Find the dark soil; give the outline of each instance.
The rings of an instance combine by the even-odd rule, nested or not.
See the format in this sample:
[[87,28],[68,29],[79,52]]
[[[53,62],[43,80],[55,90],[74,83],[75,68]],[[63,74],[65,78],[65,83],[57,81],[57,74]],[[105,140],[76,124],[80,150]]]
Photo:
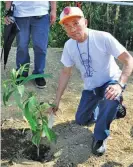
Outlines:
[[24,142],[25,148],[27,148],[23,151],[23,155],[26,156],[24,157],[30,160],[38,161],[43,162],[48,161],[52,159],[52,156],[47,159],[47,156],[50,148],[44,145],[40,144],[39,149],[39,158],[37,155],[37,147],[34,145],[33,145],[31,141],[26,141],[28,142]]
[[8,128],[10,129],[2,129],[1,132],[1,159],[4,160],[11,159],[9,160],[14,160],[19,157],[24,158],[31,160],[43,162],[49,161],[53,158],[52,155],[48,155],[50,149],[49,147],[42,144],[40,144],[39,149],[39,158],[37,155],[37,148],[36,146],[32,144],[32,142],[26,139],[27,134],[31,131],[29,129],[25,129],[24,133],[23,130],[24,129],[14,129]]

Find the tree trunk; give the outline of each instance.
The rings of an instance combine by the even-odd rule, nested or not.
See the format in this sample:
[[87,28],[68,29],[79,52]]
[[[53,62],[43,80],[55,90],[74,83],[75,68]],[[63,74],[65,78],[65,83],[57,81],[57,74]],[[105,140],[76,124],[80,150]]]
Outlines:
[[113,35],[115,36],[116,27],[119,15],[120,10],[120,6],[119,4],[116,8],[116,12],[115,16],[114,23]]
[[106,12],[107,20],[107,31],[109,31],[109,21],[110,23],[109,16],[109,10],[110,12],[109,8],[109,4],[107,4]]
[[92,6],[90,1],[89,8],[89,27],[91,27],[92,16],[91,9]]

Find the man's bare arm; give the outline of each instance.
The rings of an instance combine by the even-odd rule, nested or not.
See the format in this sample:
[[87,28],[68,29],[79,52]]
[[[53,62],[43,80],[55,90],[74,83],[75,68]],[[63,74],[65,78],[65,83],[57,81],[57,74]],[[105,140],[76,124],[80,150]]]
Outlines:
[[57,11],[56,10],[56,1],[50,1],[51,6],[51,10]]
[[56,105],[57,106],[53,109],[54,111],[55,113],[58,108],[60,101],[61,97],[63,94],[63,93],[67,86],[69,79],[71,75],[72,69],[72,67],[64,67],[64,69],[62,69],[60,75],[58,83],[58,86],[56,94],[56,98],[54,102]]
[[71,75],[72,67],[63,67],[65,68],[61,71],[58,83],[58,86],[56,96],[56,101],[59,105],[59,102],[63,93],[67,86],[69,79]]
[[131,74],[133,70],[133,57],[127,52],[123,52],[118,58],[118,59],[123,65],[122,73],[120,77],[119,82],[123,83],[123,84],[127,83],[128,79]]
[[50,1],[51,6],[50,17],[50,24],[52,25],[56,20],[56,1]]
[[[126,84],[128,80],[128,79],[131,74],[133,70],[133,57],[127,52],[123,52],[122,54],[118,56],[118,60],[123,64],[123,68],[122,73],[119,80],[119,83],[124,84]],[[121,94],[122,90],[121,86],[118,84],[114,84],[116,85],[111,85],[106,88],[106,92],[105,96],[106,98],[111,100],[115,99],[116,96]]]

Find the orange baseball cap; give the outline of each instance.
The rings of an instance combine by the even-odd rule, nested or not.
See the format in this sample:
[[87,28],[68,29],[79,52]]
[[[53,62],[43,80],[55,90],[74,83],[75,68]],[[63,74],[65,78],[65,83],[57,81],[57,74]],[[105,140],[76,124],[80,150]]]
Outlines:
[[84,17],[84,15],[82,11],[79,7],[65,7],[61,14],[60,15],[60,19],[59,24],[63,24],[63,22],[67,19],[78,16],[80,17]]

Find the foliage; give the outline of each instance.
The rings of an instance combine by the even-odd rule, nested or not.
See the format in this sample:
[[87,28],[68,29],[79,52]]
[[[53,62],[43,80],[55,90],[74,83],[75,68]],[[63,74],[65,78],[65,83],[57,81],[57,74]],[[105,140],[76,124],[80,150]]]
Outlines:
[[[124,6],[108,4],[101,3],[97,3],[86,1],[82,1],[81,3],[81,7],[88,21],[88,27],[92,28],[93,29],[110,32],[113,35],[129,50],[133,50],[133,6]],[[52,26],[49,35],[49,42],[48,46],[51,47],[63,47],[65,42],[68,38],[61,26],[59,24],[59,17],[64,7],[69,6],[75,6],[76,1],[57,1],[57,19],[56,23]],[[4,2],[2,2],[1,10],[2,12],[2,24],[1,28],[3,33],[3,18]],[[32,43],[30,43],[30,46],[32,46]]]
[[[86,1],[82,1],[81,6],[86,18],[88,21],[88,27],[94,29],[103,31],[107,31],[114,35],[128,50],[133,50],[133,7],[131,6],[122,6],[109,4],[97,3]],[[57,20],[55,24],[51,27],[51,29],[49,37],[49,46],[52,47],[63,47],[65,42],[68,38],[65,33],[61,26],[59,24],[59,17],[64,7],[69,6],[75,6],[75,2],[73,1],[62,1],[64,2],[58,1],[57,4]]]
[[[26,78],[22,76],[23,71],[27,71],[26,66],[27,68],[27,64],[21,66],[19,70],[17,71],[14,69],[13,68],[10,74],[10,79],[5,80],[3,83],[4,92],[3,95],[3,102],[5,106],[6,106],[11,96],[13,96],[16,102],[18,107],[21,109],[23,114],[27,120],[30,126],[33,133],[32,141],[38,148],[39,146],[42,135],[44,132],[49,141],[53,141],[56,139],[56,135],[48,125],[49,124],[46,111],[50,107],[54,105],[52,104],[50,104],[41,102],[41,103],[38,101],[34,92],[26,91],[25,92],[25,88],[24,84],[33,79],[41,77],[51,77],[50,75],[46,74],[33,74],[27,77]],[[19,85],[18,83],[19,81]]]
[[0,7],[1,7],[1,31],[0,29],[1,33],[1,40],[2,38],[1,42],[3,46],[3,39],[2,35],[4,32],[4,15],[3,17],[4,14],[5,4],[2,0]]

